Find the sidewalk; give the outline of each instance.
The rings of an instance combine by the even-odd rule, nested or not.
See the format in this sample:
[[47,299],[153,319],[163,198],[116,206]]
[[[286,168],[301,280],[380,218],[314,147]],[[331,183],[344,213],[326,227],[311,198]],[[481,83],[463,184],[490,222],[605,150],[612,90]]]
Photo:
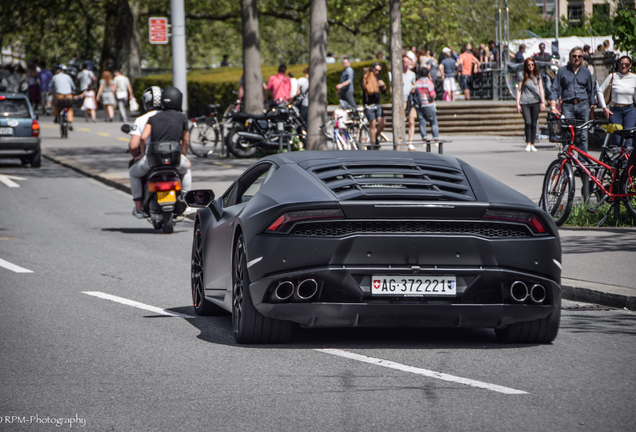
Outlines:
[[[564,299],[600,304],[606,306],[636,310],[636,229],[622,228],[560,228],[563,251],[563,269],[562,282]],[[130,194],[128,179],[128,163],[130,156],[126,153],[128,136],[120,131],[121,122],[105,123],[98,112],[98,123],[85,123],[81,111],[75,121],[75,130],[67,141],[59,138],[59,128],[49,116],[40,116],[43,156]],[[525,153],[525,144],[521,139],[486,136],[455,135],[439,137],[453,141],[444,145],[444,153],[461,159],[529,197],[535,204],[539,201],[544,174],[547,166],[557,155],[553,145],[544,139],[535,145],[540,150],[535,153]],[[211,188],[219,197],[241,172],[252,164],[255,160],[223,159],[214,155],[204,159],[192,156],[193,188]],[[422,144],[416,144],[417,151],[423,151]],[[415,143],[421,137],[416,132]]]

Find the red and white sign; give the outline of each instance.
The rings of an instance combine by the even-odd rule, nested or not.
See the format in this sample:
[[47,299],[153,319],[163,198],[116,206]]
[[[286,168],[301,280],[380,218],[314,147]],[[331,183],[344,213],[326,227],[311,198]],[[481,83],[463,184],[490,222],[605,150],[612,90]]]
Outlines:
[[149,28],[150,44],[168,44],[168,19],[164,17],[149,17]]

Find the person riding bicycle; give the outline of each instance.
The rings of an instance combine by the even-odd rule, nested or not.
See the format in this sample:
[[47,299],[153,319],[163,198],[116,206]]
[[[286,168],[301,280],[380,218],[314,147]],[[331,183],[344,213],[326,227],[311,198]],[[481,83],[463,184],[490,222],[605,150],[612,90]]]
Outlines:
[[151,142],[161,142],[172,141],[179,142],[181,152],[180,163],[176,170],[178,174],[182,177],[182,192],[184,194],[191,189],[191,163],[186,157],[189,145],[190,136],[187,117],[182,113],[182,104],[183,96],[180,90],[175,87],[168,87],[162,91],[162,104],[163,110],[151,117],[147,122],[140,137],[142,141],[147,141],[152,136]]
[[131,191],[135,205],[132,215],[140,219],[144,217],[143,210],[143,190],[142,179],[149,171],[149,167],[146,155],[147,151],[146,141],[142,141],[141,135],[149,119],[158,113],[162,108],[162,89],[157,86],[152,86],[144,91],[142,98],[142,102],[146,113],[135,120],[130,132],[129,150],[133,158],[134,162],[129,170],[129,176]]
[[72,78],[65,73],[65,68],[62,64],[55,67],[55,73],[49,85],[49,93],[54,95],[54,106],[53,108],[54,122],[59,122],[58,116],[60,113],[60,105],[63,107],[68,107],[67,115],[69,123],[69,129],[73,131],[73,121],[74,115],[72,107],[73,94],[75,89],[75,85]]

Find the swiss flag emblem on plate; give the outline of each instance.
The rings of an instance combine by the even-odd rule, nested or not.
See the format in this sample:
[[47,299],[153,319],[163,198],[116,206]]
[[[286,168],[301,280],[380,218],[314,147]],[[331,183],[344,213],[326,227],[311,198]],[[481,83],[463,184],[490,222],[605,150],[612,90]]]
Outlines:
[[377,290],[379,290],[381,286],[381,281],[379,280],[374,280],[373,283],[373,288]]

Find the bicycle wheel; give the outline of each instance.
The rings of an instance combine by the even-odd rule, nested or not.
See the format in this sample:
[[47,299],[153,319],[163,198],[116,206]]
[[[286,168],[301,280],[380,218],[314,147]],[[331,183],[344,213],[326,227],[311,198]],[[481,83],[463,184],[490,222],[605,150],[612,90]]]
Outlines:
[[575,186],[573,172],[569,162],[565,162],[561,170],[562,159],[557,159],[550,164],[544,178],[541,203],[544,210],[552,216],[558,226],[562,225],[567,219],[571,210],[574,198]]
[[322,139],[316,146],[315,150],[320,151],[325,151],[334,150],[335,146],[333,140],[329,139]]
[[361,126],[358,131],[357,138],[358,141],[360,146],[360,149],[368,150],[370,149],[372,144],[370,132],[367,126]]
[[630,215],[634,218],[636,218],[636,166],[631,166],[624,170],[621,176],[620,185],[620,189],[621,193],[626,194],[634,194],[634,196],[629,196],[624,198],[625,205]]
[[206,157],[213,153],[216,149],[219,139],[217,132],[215,128],[206,123],[200,124],[194,124],[190,129],[190,149],[193,154],[199,157]]

